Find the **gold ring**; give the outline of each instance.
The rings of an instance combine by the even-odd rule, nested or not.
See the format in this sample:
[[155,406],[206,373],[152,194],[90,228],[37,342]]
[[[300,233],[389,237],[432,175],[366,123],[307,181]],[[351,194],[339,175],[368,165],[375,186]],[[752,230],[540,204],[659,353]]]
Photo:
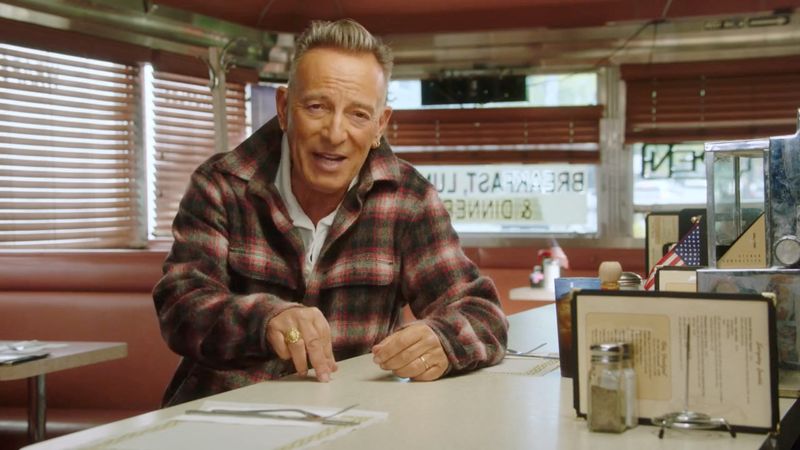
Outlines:
[[424,356],[420,355],[419,358],[423,364],[425,368],[426,371],[429,370],[429,366],[424,357]]
[[296,328],[291,328],[289,331],[284,334],[286,344],[293,344],[297,342],[301,339],[301,335],[299,330]]

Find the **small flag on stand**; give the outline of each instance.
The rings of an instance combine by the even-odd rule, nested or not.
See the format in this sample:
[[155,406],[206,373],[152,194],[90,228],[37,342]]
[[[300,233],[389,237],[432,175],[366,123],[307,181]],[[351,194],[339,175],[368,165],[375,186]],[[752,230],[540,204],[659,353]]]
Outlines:
[[644,285],[644,290],[653,290],[655,283],[657,269],[663,266],[700,266],[701,262],[701,230],[700,223],[698,220],[681,240],[669,250],[654,266],[651,270]]

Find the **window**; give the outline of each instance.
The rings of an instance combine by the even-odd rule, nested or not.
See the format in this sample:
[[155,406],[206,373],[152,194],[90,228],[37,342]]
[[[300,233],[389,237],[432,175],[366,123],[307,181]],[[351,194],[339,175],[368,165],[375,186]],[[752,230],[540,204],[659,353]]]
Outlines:
[[686,208],[706,208],[706,171],[704,161],[704,147],[702,143],[658,144],[639,144],[630,145],[633,152],[634,208],[634,223],[633,238],[645,238],[645,218],[648,213],[660,210],[678,210]]
[[[146,246],[149,238],[169,238],[172,221],[192,171],[215,151],[211,94],[206,79],[153,71],[150,65],[136,67],[0,44],[0,219],[0,248],[125,248]],[[244,84],[227,83],[227,125],[231,147],[239,143],[249,133]]]
[[[795,132],[797,106],[800,102],[800,58],[792,56],[718,62],[623,65],[621,71],[627,87],[625,140],[634,153],[634,237],[645,237],[644,217],[648,212],[660,209],[678,210],[686,207],[705,208],[707,202],[703,142],[738,139],[763,138]],[[758,173],[758,167],[753,169],[746,173]]]
[[[171,226],[192,171],[215,152],[214,131],[214,120],[212,108],[212,98],[207,79],[159,72],[152,72],[152,106],[146,109],[152,113],[148,116],[152,139],[149,146],[152,150],[151,175],[154,179],[154,201],[150,202],[151,217],[155,218],[150,227],[150,236],[157,238],[171,238]],[[227,126],[229,147],[233,147],[243,140],[249,133],[245,108],[245,85],[228,82],[226,96]]]
[[596,164],[599,160],[599,122],[604,107],[597,105],[597,75],[593,73],[531,75],[526,78],[527,101],[423,106],[420,80],[391,81],[388,100],[394,111],[385,135],[398,156],[411,162],[437,189],[458,232],[467,233],[518,235],[552,234],[567,235],[593,234],[598,232]]
[[138,105],[137,68],[91,59],[73,57],[8,45],[0,44],[0,156],[0,248],[62,247],[93,248],[124,247],[141,242],[142,230],[138,205],[139,188],[135,182],[137,176],[135,119]]

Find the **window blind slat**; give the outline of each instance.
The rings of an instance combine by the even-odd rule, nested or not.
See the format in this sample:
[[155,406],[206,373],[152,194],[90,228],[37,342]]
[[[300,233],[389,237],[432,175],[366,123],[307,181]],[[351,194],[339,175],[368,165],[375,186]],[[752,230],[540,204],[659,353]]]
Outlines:
[[124,122],[130,119],[131,113],[129,109],[115,111],[111,110],[104,110],[100,111],[94,110],[73,110],[65,111],[54,108],[55,104],[43,105],[24,104],[22,105],[6,101],[11,99],[0,95],[0,105],[8,112],[27,114],[44,115],[51,115],[61,120],[73,119],[82,120]]
[[21,219],[17,220],[0,220],[0,233],[5,232],[33,232],[51,229],[80,231],[88,228],[109,227],[116,227],[125,226],[131,224],[133,218],[127,217],[104,217],[96,219],[85,217],[78,220],[74,219],[68,219],[60,217],[56,219],[32,220]]
[[17,99],[21,101],[35,101],[43,96],[47,96],[57,104],[74,107],[88,109],[98,104],[112,104],[127,96],[126,92],[116,93],[107,91],[102,87],[98,87],[94,89],[64,89],[64,85],[49,82],[45,83],[30,84],[4,81],[0,78],[0,92],[12,91],[16,94],[9,94],[11,98]]
[[[70,128],[76,126],[83,126],[84,124],[76,118],[68,117],[46,117],[14,114],[7,114],[4,112],[0,112],[0,122],[8,122],[21,124],[21,125],[59,128]],[[96,122],[92,123],[91,129],[96,132],[112,132],[125,133],[129,132],[129,128],[126,124],[108,120],[109,121]]]
[[[72,115],[73,111],[77,113],[89,113],[101,110],[104,112],[112,113],[116,112],[123,113],[128,117],[133,113],[135,106],[132,98],[118,99],[99,98],[94,95],[95,100],[102,100],[102,107],[99,107],[95,104],[89,103],[85,100],[91,99],[91,96],[82,96],[71,99],[62,95],[54,96],[45,89],[40,89],[41,96],[24,95],[23,89],[12,92],[7,92],[0,90],[1,97],[7,101],[12,100],[16,102],[29,103],[36,103],[40,105],[45,105],[68,108],[70,108],[68,115]],[[25,91],[33,92],[33,89],[26,89]]]
[[14,134],[25,133],[35,134],[38,137],[35,141],[57,139],[63,138],[68,139],[85,140],[89,139],[94,140],[103,140],[111,142],[117,142],[130,139],[130,130],[108,133],[93,127],[81,128],[76,127],[64,128],[59,128],[38,126],[34,124],[29,124],[20,123],[6,125],[0,122],[0,133]]
[[129,93],[131,86],[125,82],[125,78],[118,78],[96,77],[89,74],[81,76],[78,71],[52,71],[46,79],[29,71],[39,69],[34,65],[18,66],[11,68],[0,68],[0,80],[6,79],[2,85],[15,85],[26,84],[25,81],[38,84],[44,84],[56,89],[72,88],[76,89],[93,90],[102,89],[102,92],[125,95]]
[[50,146],[54,148],[69,149],[94,150],[117,151],[124,151],[130,149],[130,142],[112,142],[102,143],[80,142],[79,140],[71,141],[58,140],[57,137],[45,136],[16,137],[4,136],[0,133],[0,137],[5,142],[3,144],[37,146]]
[[3,45],[0,57],[0,64],[4,64],[9,60],[15,58],[21,58],[28,61],[37,61],[40,63],[48,63],[60,67],[79,66],[88,71],[101,71],[102,73],[135,76],[137,69],[136,67],[107,62],[93,59],[76,57],[15,46],[9,45]]
[[137,109],[137,68],[27,49],[0,44],[0,189],[0,248],[47,248],[126,247],[133,241],[139,223],[134,153],[134,114]]
[[[87,211],[93,211],[103,209],[125,210],[131,208],[131,203],[126,197],[118,198],[114,198],[106,196],[100,196],[96,198],[85,196],[74,198],[62,197],[56,197],[60,194],[49,195],[47,199],[40,196],[28,196],[28,198],[21,196],[12,201],[4,197],[0,191],[0,209],[3,213],[12,215],[18,212],[21,214],[31,211],[36,211],[44,217],[52,210],[52,214],[58,214],[58,210],[70,210],[83,209]],[[111,215],[119,215],[115,213]]]
[[549,149],[545,151],[535,150],[524,150],[520,151],[508,150],[501,150],[453,151],[441,150],[434,152],[403,152],[397,155],[401,158],[414,164],[469,164],[492,163],[552,163],[568,161],[583,164],[594,164],[600,161],[599,152],[595,150],[586,151],[570,150],[555,150]]
[[25,157],[51,158],[53,159],[70,158],[86,160],[90,159],[95,160],[111,160],[115,161],[124,160],[128,161],[129,154],[125,152],[115,151],[86,150],[82,152],[75,148],[65,149],[57,149],[53,147],[41,146],[18,147],[2,144],[0,144],[0,151],[10,155]]
[[36,231],[28,230],[0,231],[0,242],[17,241],[35,241],[62,240],[86,238],[91,238],[95,239],[100,238],[113,239],[123,234],[129,229],[132,224],[131,222],[116,226],[104,226],[92,227],[81,229],[55,229],[49,230],[45,229]]
[[41,168],[45,167],[52,168],[56,168],[67,173],[98,171],[102,171],[110,173],[119,173],[127,171],[129,167],[125,161],[115,160],[71,160],[67,158],[29,158],[24,158],[19,155],[12,156],[0,154],[0,166],[18,166],[22,168],[26,168],[35,165]]
[[57,210],[46,210],[43,212],[40,210],[18,210],[13,212],[0,211],[3,220],[35,221],[60,220],[77,220],[100,219],[111,217],[132,217],[134,212],[128,208],[96,208],[83,210],[76,208],[71,209]]
[[169,130],[170,128],[187,127],[194,129],[200,130],[213,131],[213,127],[205,120],[197,120],[194,118],[188,118],[172,117],[165,115],[161,115],[158,119],[154,121],[156,127],[165,130]]
[[[86,173],[76,174],[71,174],[70,178],[46,177],[36,177],[26,171],[15,171],[15,177],[5,176],[0,172],[0,182],[17,189],[55,189],[67,191],[71,189],[90,190],[121,190],[129,188],[129,173],[120,173],[96,177]],[[81,178],[75,178],[77,174]]]
[[[14,166],[3,166],[0,160],[0,179],[15,176],[20,177],[49,178],[74,178],[78,176],[83,180],[106,180],[110,176],[117,176],[121,173],[126,173],[114,169],[106,170],[91,170],[85,169],[80,171],[80,173],[75,173],[78,171],[46,171],[36,167]],[[36,180],[36,184],[42,181]]]

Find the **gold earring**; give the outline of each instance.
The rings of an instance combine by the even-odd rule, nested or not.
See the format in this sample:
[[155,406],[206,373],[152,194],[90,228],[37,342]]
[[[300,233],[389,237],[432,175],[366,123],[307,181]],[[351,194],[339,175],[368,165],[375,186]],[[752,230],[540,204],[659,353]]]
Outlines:
[[380,138],[377,138],[373,143],[372,148],[375,149],[379,147],[380,145]]

